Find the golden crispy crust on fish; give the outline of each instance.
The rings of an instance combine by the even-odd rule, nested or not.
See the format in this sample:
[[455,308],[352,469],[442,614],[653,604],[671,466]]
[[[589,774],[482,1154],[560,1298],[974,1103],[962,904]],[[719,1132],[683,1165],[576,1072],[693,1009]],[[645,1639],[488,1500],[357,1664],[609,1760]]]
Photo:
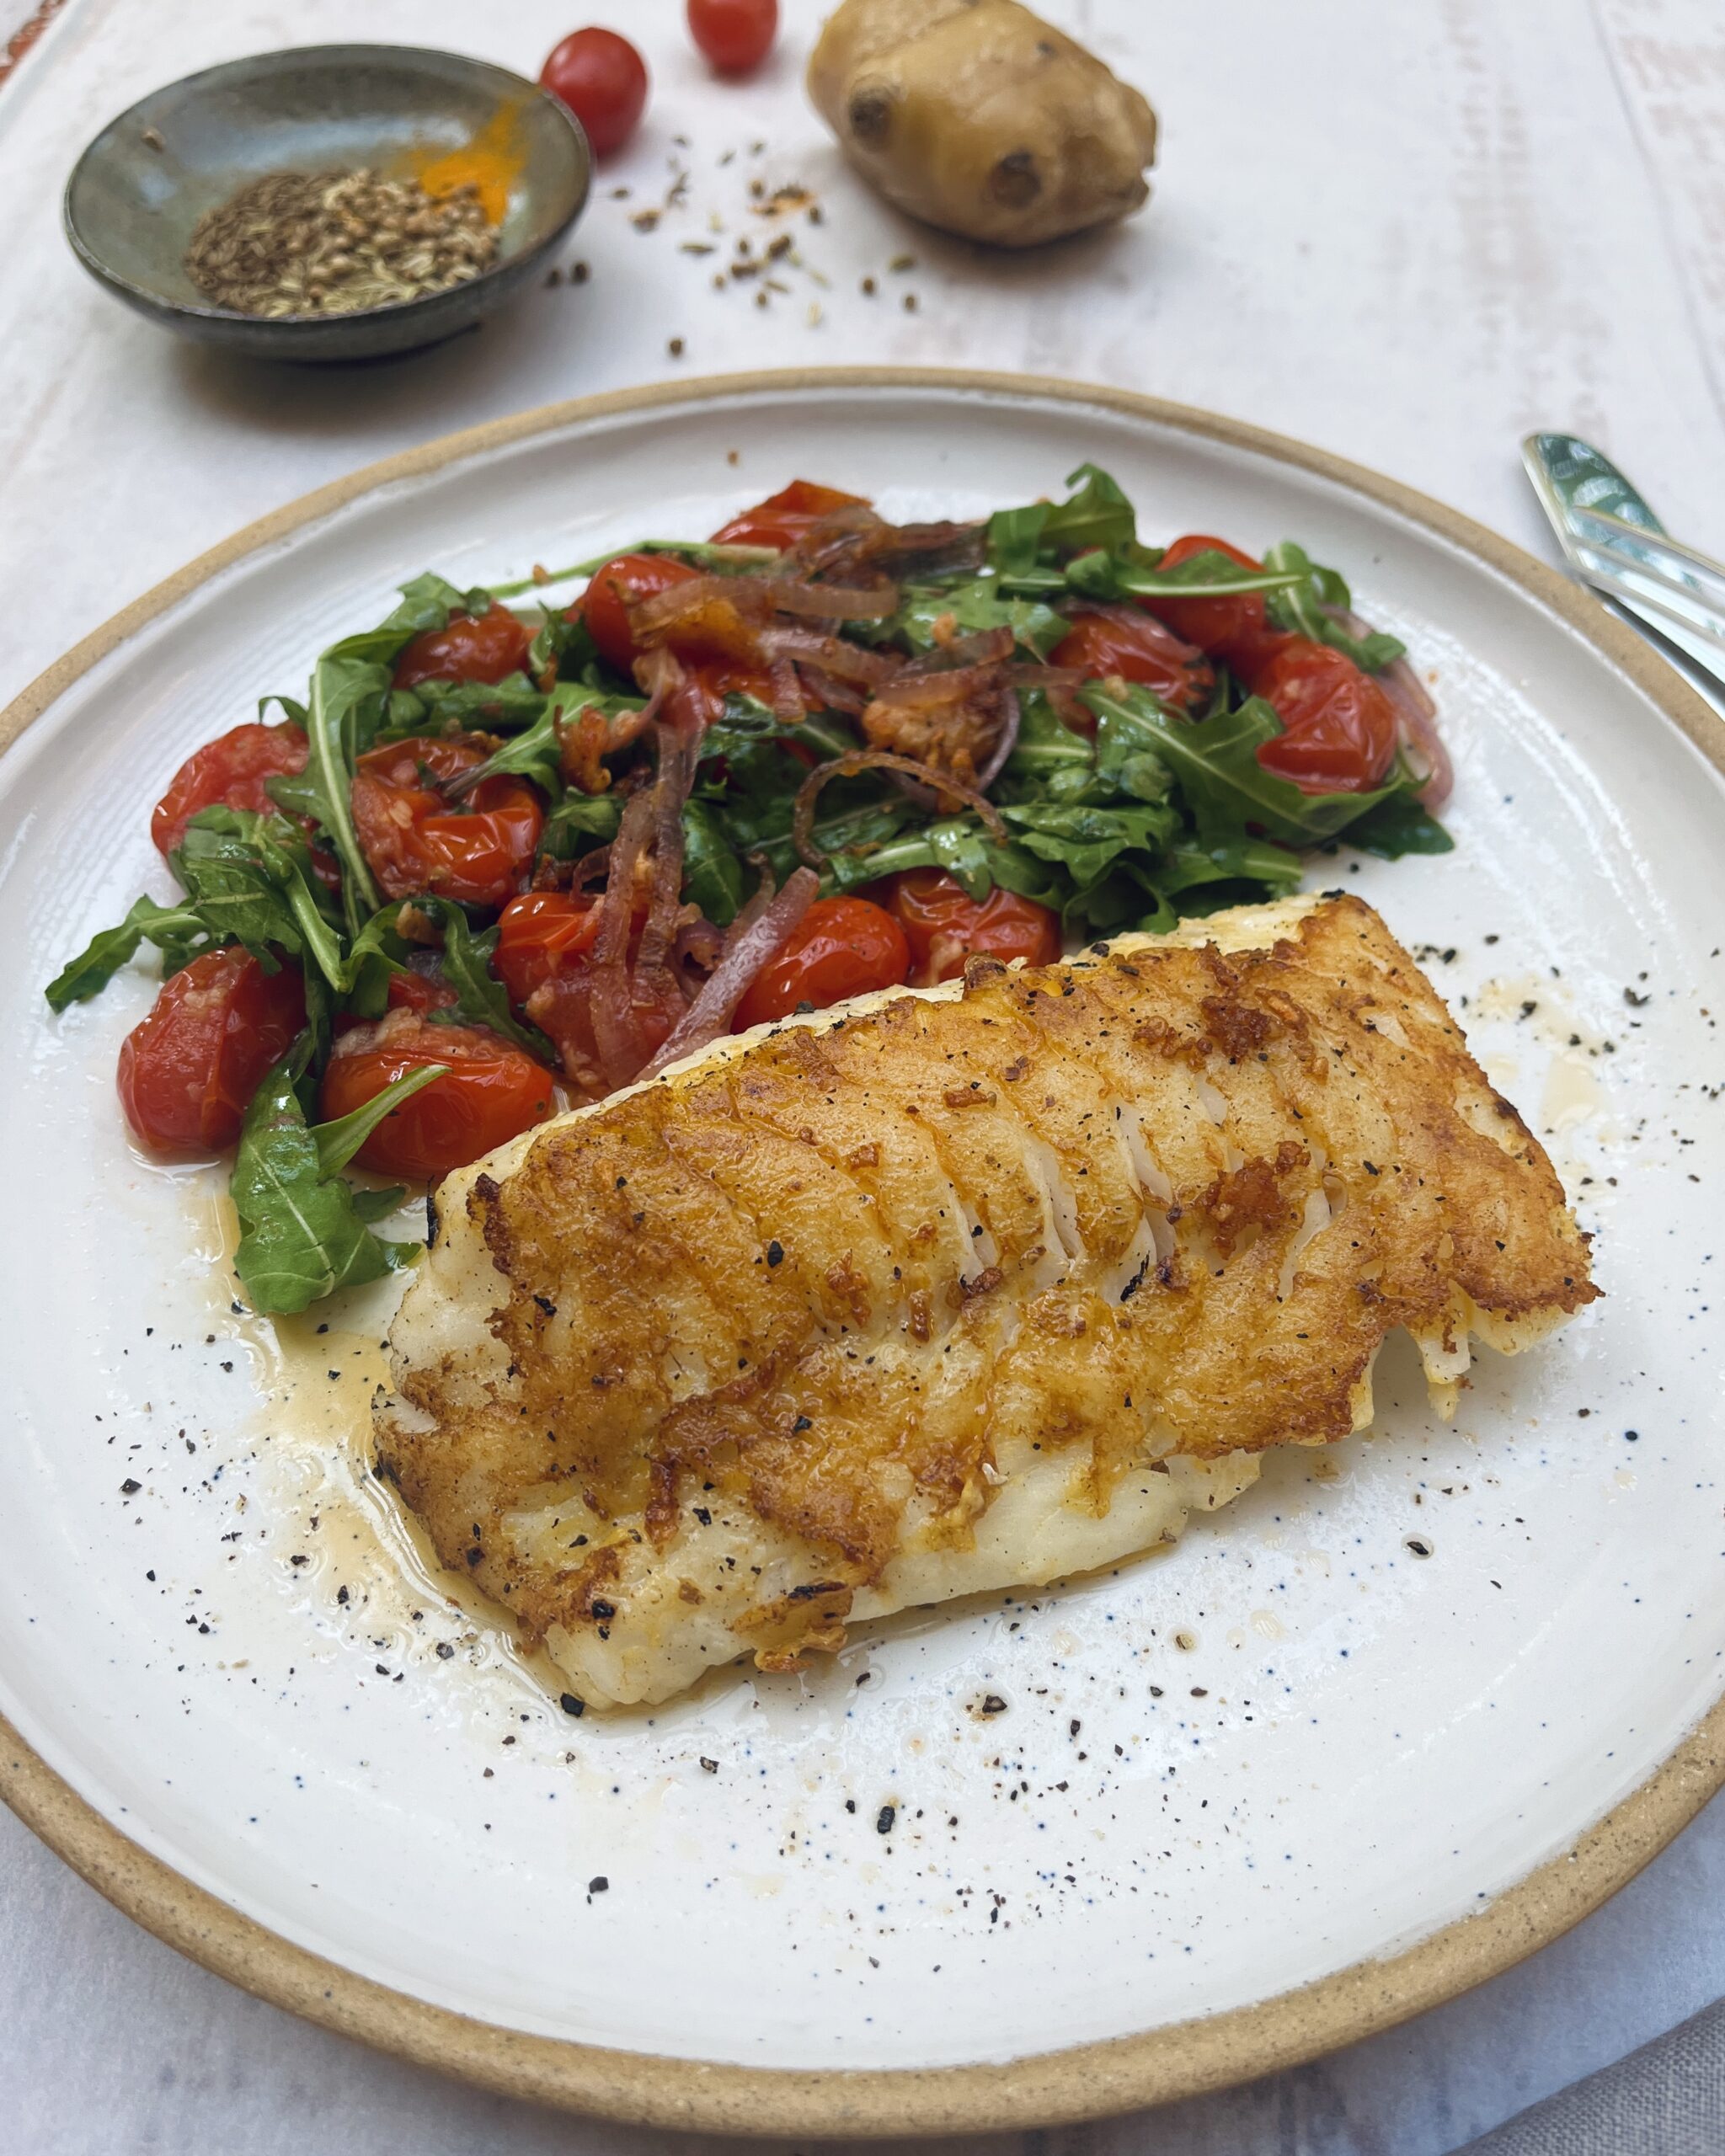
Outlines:
[[[1215,935],[1255,946],[1136,937],[1039,971],[979,963],[948,996],[899,994],[712,1050],[669,1076],[553,1124],[442,1187],[444,1228],[397,1326],[395,1401],[379,1417],[379,1460],[437,1547],[579,1669],[651,1582],[655,1626],[700,1630],[695,1666],[753,1647],[766,1667],[842,1642],[846,1615],[927,1597],[893,1568],[969,1550],[1006,1481],[1033,1470],[1044,1502],[1104,1522],[1124,1481],[1141,1492],[1148,1467],[1343,1438],[1370,1421],[1371,1362],[1391,1330],[1414,1335],[1440,1396],[1466,1367],[1469,1330],[1505,1349],[1527,1343],[1594,1298],[1586,1248],[1550,1163],[1513,1107],[1493,1091],[1434,992],[1370,907],[1343,896],[1217,917]],[[593,1678],[621,1697],[664,1695],[638,1672]]]

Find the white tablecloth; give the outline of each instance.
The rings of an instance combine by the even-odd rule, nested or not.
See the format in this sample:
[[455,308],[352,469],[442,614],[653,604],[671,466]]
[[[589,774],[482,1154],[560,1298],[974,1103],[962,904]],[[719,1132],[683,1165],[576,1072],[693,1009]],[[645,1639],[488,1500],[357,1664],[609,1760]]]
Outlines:
[[[685,43],[680,0],[591,8],[642,44],[655,80],[649,124],[601,181],[564,258],[590,265],[586,282],[539,290],[483,329],[400,364],[318,372],[241,365],[179,344],[127,314],[82,276],[59,236],[58,190],[83,141],[137,93],[192,67],[279,44],[366,38],[450,45],[531,72],[576,17],[562,0],[478,9],[447,0],[71,0],[0,92],[4,245],[0,247],[0,700],[125,600],[242,522],[352,467],[453,428],[547,400],[682,372],[862,360],[1012,366],[1123,383],[1252,419],[1379,467],[1550,552],[1517,465],[1516,437],[1535,424],[1574,427],[1616,455],[1680,533],[1724,554],[1725,23],[1715,0],[1311,0],[1178,8],[1137,0],[1046,0],[1152,97],[1165,126],[1156,201],[1131,227],[1029,259],[989,259],[905,224],[852,184],[802,102],[798,81],[817,0],[788,0],[781,55],[747,89],[713,84]],[[147,1940],[0,1812],[0,2146],[38,2156],[286,2156],[337,2147],[356,2156],[670,2148],[682,2143],[531,2112],[368,2054],[248,1999]],[[1617,1900],[1530,1964],[1404,2030],[1253,2088],[1062,2137],[1070,2156],[1154,2147],[1169,2156],[1435,2156],[1725,1994],[1725,1810],[1717,1806]],[[750,176],[815,189],[825,221],[799,228],[805,265],[764,311],[745,287],[712,290],[709,219],[741,228]],[[686,201],[645,232],[632,221],[687,166]],[[1,40],[30,0],[0,0]]]

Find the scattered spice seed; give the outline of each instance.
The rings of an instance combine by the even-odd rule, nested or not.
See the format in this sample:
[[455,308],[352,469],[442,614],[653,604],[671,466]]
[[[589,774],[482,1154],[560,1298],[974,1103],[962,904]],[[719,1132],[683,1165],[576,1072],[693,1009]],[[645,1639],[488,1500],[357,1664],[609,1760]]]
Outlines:
[[881,1806],[876,1819],[876,1832],[883,1836],[891,1833],[895,1820],[895,1807],[889,1803]]
[[673,337],[669,340],[667,348],[670,355],[675,358],[682,356],[685,348],[685,340],[681,337]]
[[895,273],[900,273],[911,270],[916,266],[916,257],[909,253],[902,253],[892,258],[888,265],[889,270]]
[[569,273],[570,283],[576,285],[582,285],[587,282],[590,275],[590,265],[585,261],[577,261],[573,266]]
[[873,296],[876,294],[878,288],[875,279],[872,276],[865,276],[862,279],[860,289],[864,296]]
[[902,304],[904,310],[908,312],[916,312],[918,305],[917,296],[913,292],[907,292],[903,296]]

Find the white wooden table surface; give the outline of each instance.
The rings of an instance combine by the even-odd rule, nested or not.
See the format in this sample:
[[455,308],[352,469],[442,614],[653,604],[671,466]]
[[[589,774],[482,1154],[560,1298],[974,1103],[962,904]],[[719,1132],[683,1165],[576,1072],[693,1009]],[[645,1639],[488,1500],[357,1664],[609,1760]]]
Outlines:
[[[848,182],[798,90],[820,0],[789,0],[778,60],[747,90],[712,86],[684,43],[681,0],[572,7],[569,0],[69,0],[0,89],[0,702],[138,590],[239,524],[356,465],[453,428],[548,400],[677,373],[857,359],[1013,366],[1121,383],[1247,417],[1382,467],[1549,554],[1515,457],[1519,434],[1537,424],[1574,427],[1618,457],[1683,536],[1725,554],[1725,13],[1716,0],[1245,0],[1183,8],[1156,0],[1046,0],[1153,99],[1165,125],[1156,200],[1130,227],[1033,259],[987,259],[905,225]],[[302,371],[232,363],[180,344],[120,309],[77,270],[59,233],[57,198],[71,160],[95,129],[142,92],[193,67],[280,44],[371,38],[467,49],[531,72],[558,35],[594,18],[630,31],[655,79],[649,124],[602,180],[565,257],[591,265],[586,283],[535,291],[509,316],[435,351],[380,368]],[[328,2037],[229,1988],[136,1930],[0,1812],[0,2145],[35,2156],[285,2156],[673,2150],[679,2141],[563,2119],[463,2089]],[[1097,2128],[989,2143],[989,2151],[1280,2156],[1437,2156],[1725,1993],[1725,1804],[1719,1804],[1615,1902],[1530,1964],[1405,2029],[1253,2087]],[[757,310],[745,288],[713,292],[708,259],[680,251],[715,211],[736,227],[751,175],[814,187],[827,211],[804,250],[830,281]],[[692,168],[687,207],[642,233],[631,215],[663,196],[676,157]],[[32,0],[0,0],[1,44]]]

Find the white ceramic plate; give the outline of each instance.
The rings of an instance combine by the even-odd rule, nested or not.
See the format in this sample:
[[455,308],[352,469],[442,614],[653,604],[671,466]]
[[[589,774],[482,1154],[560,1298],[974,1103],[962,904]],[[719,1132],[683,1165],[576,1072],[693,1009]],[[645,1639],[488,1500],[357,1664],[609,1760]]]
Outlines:
[[[8,1191],[0,1704],[16,1732],[13,1800],[126,1907],[246,1983],[343,2026],[510,2086],[636,2116],[797,2130],[1033,2123],[1250,2073],[1353,2035],[1502,1966],[1629,1875],[1701,1800],[1717,1769],[1664,1777],[1585,1844],[1578,1886],[1551,1864],[1644,1785],[1715,1705],[1724,1647],[1715,1250],[1725,1151],[1717,887],[1725,793],[1714,765],[1654,703],[1655,663],[1581,632],[1584,602],[1429,504],[1285,445],[1131,399],[1023,383],[831,376],[699,386],[546,414],[420,454],[240,541],[66,664],[0,769],[0,1123]],[[422,1571],[364,1467],[363,1401],[387,1303],[348,1304],[281,1352],[230,1302],[210,1173],[164,1175],[129,1150],[111,1093],[115,1048],[152,994],[145,970],[57,1022],[40,994],[61,958],[163,876],[147,841],[147,808],[179,759],[272,689],[297,690],[318,647],[384,613],[394,584],[426,565],[477,582],[650,534],[697,534],[795,473],[869,493],[893,515],[964,515],[1058,488],[1085,458],[1119,475],[1151,536],[1214,529],[1252,548],[1290,536],[1353,578],[1361,611],[1403,636],[1435,687],[1460,771],[1447,858],[1317,865],[1382,908],[1552,1152],[1589,1227],[1607,1298],[1536,1353],[1482,1364],[1452,1428],[1429,1416],[1411,1354],[1386,1353],[1375,1438],[1270,1461],[1260,1487],[1164,1556],[1051,1591],[888,1626],[800,1679],[730,1674],[664,1710],[572,1721],[497,1633]]]

